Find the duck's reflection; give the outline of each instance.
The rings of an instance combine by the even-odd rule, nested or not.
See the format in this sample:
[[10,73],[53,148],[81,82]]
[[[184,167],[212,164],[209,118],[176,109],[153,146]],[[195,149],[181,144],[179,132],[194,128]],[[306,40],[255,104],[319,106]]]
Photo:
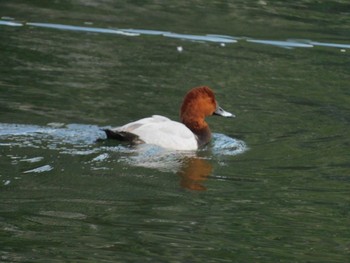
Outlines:
[[191,190],[202,191],[207,190],[207,188],[201,184],[211,175],[212,170],[212,166],[209,162],[204,159],[201,159],[197,157],[187,157],[183,162],[183,164],[177,174],[181,177],[180,182],[181,187]]
[[180,182],[181,187],[197,191],[203,191],[208,189],[202,184],[205,180],[207,180],[211,173],[213,169],[212,165],[205,159],[201,159],[197,157],[191,157],[185,159],[182,166],[177,174],[181,177]]
[[161,148],[147,145],[140,145],[134,153],[124,160],[128,162],[132,166],[144,167],[158,170],[162,172],[172,172],[178,175],[180,179],[180,186],[190,190],[203,191],[207,189],[202,183],[211,175],[213,168],[209,161],[199,156],[198,157],[196,152],[167,151]]

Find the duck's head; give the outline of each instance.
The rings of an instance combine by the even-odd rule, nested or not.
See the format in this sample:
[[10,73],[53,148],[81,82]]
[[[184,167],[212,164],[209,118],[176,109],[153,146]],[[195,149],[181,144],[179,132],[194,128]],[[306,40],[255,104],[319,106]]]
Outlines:
[[210,139],[211,135],[210,130],[208,125],[205,121],[205,117],[213,115],[217,115],[225,117],[235,117],[235,115],[224,110],[220,107],[215,98],[214,92],[210,88],[206,86],[202,86],[191,89],[186,95],[183,101],[180,112],[180,116],[181,120],[191,131],[197,135],[198,139],[200,145],[206,144]]
[[206,86],[200,86],[202,87],[197,87],[190,90],[186,95],[184,99],[181,107],[180,116],[182,122],[186,124],[189,120],[198,119],[203,119],[208,116],[215,115],[226,117],[235,117],[235,115],[224,110],[220,107],[215,98],[214,92],[210,88]]

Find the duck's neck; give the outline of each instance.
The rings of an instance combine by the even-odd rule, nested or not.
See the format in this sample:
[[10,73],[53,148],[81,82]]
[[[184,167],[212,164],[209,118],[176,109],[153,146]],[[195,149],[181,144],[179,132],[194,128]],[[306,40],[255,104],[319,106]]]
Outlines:
[[197,121],[189,120],[191,121],[182,120],[183,123],[197,136],[198,140],[198,146],[200,147],[205,145],[210,142],[211,138],[211,132],[207,123],[203,120],[201,121],[195,120]]

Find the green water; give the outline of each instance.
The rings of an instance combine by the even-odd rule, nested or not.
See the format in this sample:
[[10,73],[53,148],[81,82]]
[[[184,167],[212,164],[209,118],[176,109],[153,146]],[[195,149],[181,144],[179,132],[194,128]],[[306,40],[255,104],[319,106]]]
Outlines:
[[[194,1],[181,1],[165,3],[157,1],[36,1],[13,0],[0,2],[0,262],[348,262],[350,257],[350,90],[350,4],[346,1]],[[207,118],[214,136],[211,144],[195,153],[175,153],[149,147],[134,148],[114,142],[95,141],[105,136],[100,129],[107,126],[116,126],[156,113],[177,120],[183,95],[191,88],[199,85],[208,85],[213,88],[222,107],[236,115],[236,119]]]

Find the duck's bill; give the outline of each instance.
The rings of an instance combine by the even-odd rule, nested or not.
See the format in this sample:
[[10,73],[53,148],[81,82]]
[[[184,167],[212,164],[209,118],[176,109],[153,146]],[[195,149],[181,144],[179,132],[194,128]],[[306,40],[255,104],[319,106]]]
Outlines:
[[219,106],[218,105],[214,113],[216,115],[217,115],[225,117],[236,117],[235,115],[231,113],[224,110],[224,109]]

